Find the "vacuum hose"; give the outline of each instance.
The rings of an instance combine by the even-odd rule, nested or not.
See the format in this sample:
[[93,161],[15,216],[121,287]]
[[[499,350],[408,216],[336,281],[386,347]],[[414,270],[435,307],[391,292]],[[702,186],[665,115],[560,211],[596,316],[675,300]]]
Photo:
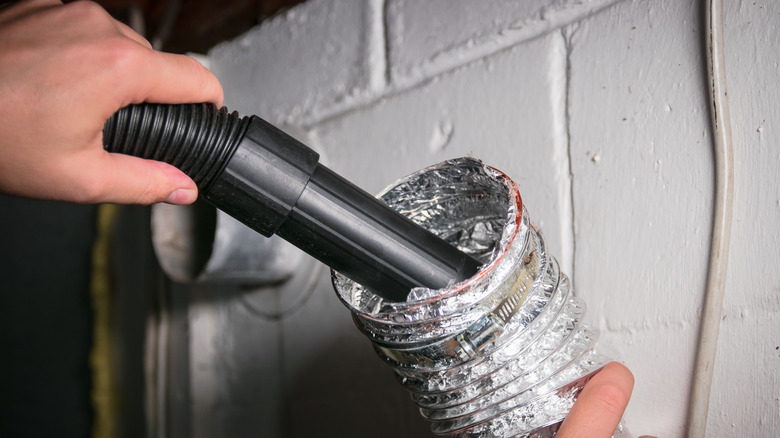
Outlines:
[[197,185],[202,198],[267,237],[276,234],[341,273],[390,301],[403,301],[414,286],[438,289],[473,276],[479,270],[480,262],[416,224],[318,162],[317,153],[257,116],[242,117],[209,104],[164,105],[147,103],[125,107],[112,116],[104,125],[103,140],[105,150],[169,163],[190,176]]

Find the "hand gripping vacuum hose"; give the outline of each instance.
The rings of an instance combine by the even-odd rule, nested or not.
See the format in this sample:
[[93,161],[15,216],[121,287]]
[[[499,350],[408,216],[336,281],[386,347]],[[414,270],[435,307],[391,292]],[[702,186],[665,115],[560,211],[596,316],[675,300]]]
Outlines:
[[202,198],[265,236],[278,235],[337,271],[366,287],[388,301],[404,301],[412,287],[436,289],[470,278],[480,268],[480,262],[409,220],[318,162],[318,154],[257,116],[239,118],[237,113],[206,104],[169,105],[157,104],[141,104],[126,107],[114,114],[104,125],[103,142],[106,150],[169,163],[190,176],[197,185]]

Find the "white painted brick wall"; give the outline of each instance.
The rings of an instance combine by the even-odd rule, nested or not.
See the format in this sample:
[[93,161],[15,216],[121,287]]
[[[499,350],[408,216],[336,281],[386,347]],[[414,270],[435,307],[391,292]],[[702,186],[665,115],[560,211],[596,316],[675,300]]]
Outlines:
[[[447,158],[471,154],[503,170],[519,182],[526,205],[589,307],[587,321],[601,329],[600,348],[630,366],[638,381],[625,419],[634,433],[672,437],[683,435],[708,258],[713,198],[713,162],[704,69],[701,2],[676,0],[494,1],[312,0],[209,52],[209,62],[225,88],[227,106],[302,130],[315,148],[324,152],[328,166],[374,193],[403,175]],[[412,403],[354,326],[323,275],[310,299],[296,312],[274,321],[251,309],[273,302],[273,289],[245,293],[225,284],[192,290],[190,363],[193,436],[310,436],[318,433],[345,436],[431,436]],[[778,89],[780,2],[728,2],[725,19],[729,95],[736,148],[736,196],[729,277],[708,425],[708,436],[775,436],[780,425],[780,271],[776,267],[780,252],[780,169]]]
[[366,38],[371,31],[372,22],[369,16],[372,10],[372,3],[363,1],[338,0],[325,2],[319,1],[307,3],[281,14],[233,41],[219,46],[209,53],[209,61],[214,71],[225,84],[225,97],[231,108],[244,113],[253,113],[277,123],[294,122],[322,111],[353,95],[365,93],[370,85],[370,59]]
[[576,254],[574,284],[590,310],[586,319],[601,329],[601,347],[629,365],[636,377],[633,401],[626,417],[632,430],[664,436],[683,436],[698,328],[698,312],[705,286],[711,227],[713,178],[707,98],[703,93],[704,74],[699,2],[671,1],[662,6],[657,2],[623,2],[574,26],[571,31],[569,118],[573,180]]
[[728,54],[726,58],[733,134],[736,149],[734,225],[723,320],[720,333],[708,427],[713,436],[776,436],[780,430],[780,270],[777,266],[780,259],[780,126],[780,89],[778,85],[780,57],[780,4],[771,1],[751,2],[726,2],[725,41]]

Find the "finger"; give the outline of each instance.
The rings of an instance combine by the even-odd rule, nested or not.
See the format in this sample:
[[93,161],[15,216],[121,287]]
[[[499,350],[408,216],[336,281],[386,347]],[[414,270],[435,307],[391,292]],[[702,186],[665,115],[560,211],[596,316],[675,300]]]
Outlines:
[[223,91],[219,82],[212,73],[196,60],[187,56],[154,51],[149,62],[139,73],[138,84],[143,84],[133,97],[134,101],[126,104],[143,102],[158,103],[186,103],[209,102],[221,107],[223,99]]
[[629,401],[634,382],[633,375],[626,367],[614,362],[607,365],[586,384],[572,409],[567,416],[556,436],[560,438],[606,438],[611,437],[617,426]]
[[142,204],[146,205],[161,202],[183,205],[193,203],[197,197],[197,188],[194,182],[186,175],[176,168],[166,163],[119,154],[113,154],[101,151],[102,157],[98,160],[88,169],[90,181],[97,185],[84,191],[89,198],[84,202],[106,202],[128,204]]

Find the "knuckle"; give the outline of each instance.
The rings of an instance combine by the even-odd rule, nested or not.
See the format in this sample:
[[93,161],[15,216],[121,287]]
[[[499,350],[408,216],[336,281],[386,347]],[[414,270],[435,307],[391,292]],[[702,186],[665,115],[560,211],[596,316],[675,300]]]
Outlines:
[[143,189],[139,192],[135,198],[134,203],[137,204],[150,204],[158,201],[160,197],[159,187],[151,181],[147,181]]
[[164,200],[167,194],[165,190],[169,190],[166,185],[163,177],[165,166],[160,162],[150,161],[148,166],[143,173],[138,175],[137,185],[138,189],[134,197],[133,202],[137,204],[150,204]]
[[71,2],[52,9],[52,18],[61,26],[65,26],[75,29],[81,29],[87,32],[93,32],[97,30],[105,29],[113,20],[109,14],[98,4],[91,1],[77,1]]
[[144,67],[145,62],[144,58],[145,52],[140,45],[124,37],[119,36],[104,40],[103,52],[105,57],[105,67],[116,73],[128,73],[132,74],[136,69]]
[[106,11],[98,4],[92,1],[76,1],[65,5],[63,12],[68,13],[74,19],[87,23],[94,23],[106,21],[106,19],[110,17]]
[[603,382],[593,389],[597,392],[598,396],[594,401],[602,411],[617,416],[621,416],[628,402],[629,397],[625,392],[618,384],[611,382]]

